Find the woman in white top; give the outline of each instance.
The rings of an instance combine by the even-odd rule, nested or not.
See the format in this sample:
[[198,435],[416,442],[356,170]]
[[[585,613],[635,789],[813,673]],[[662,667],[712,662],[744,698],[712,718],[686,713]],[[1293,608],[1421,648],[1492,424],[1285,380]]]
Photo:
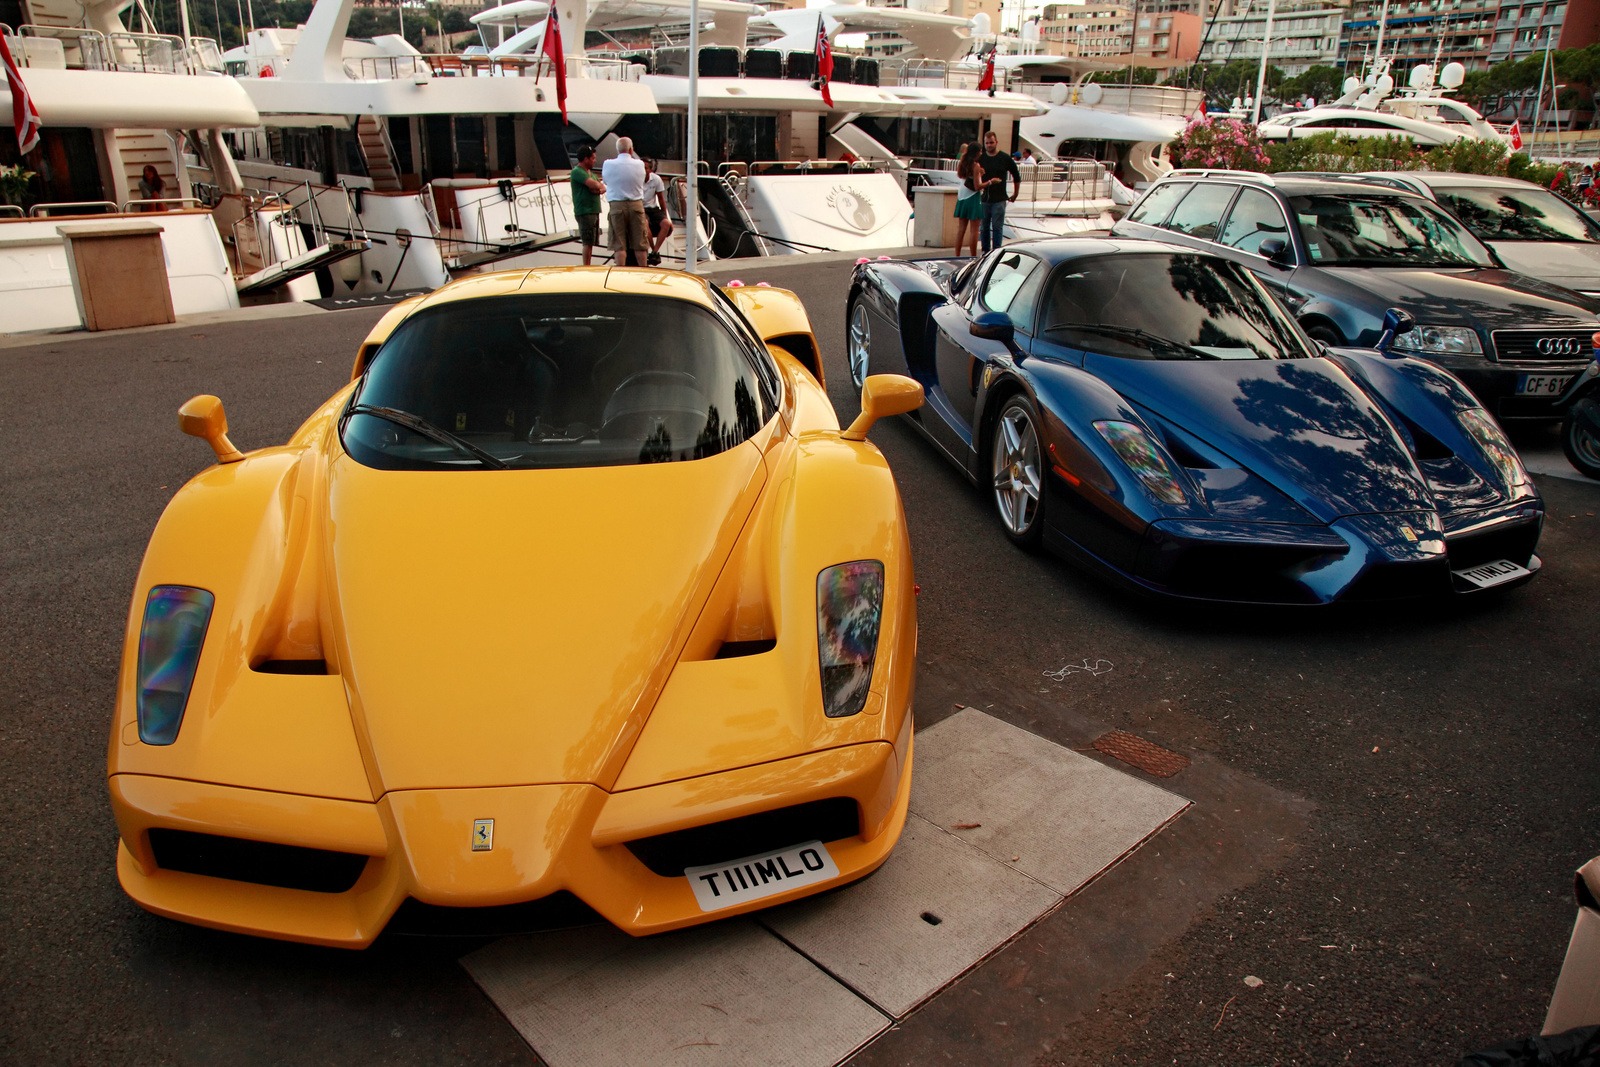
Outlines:
[[651,242],[647,265],[655,266],[661,263],[660,247],[674,230],[668,215],[664,181],[656,171],[655,159],[645,158],[646,178],[643,189],[643,198],[647,222],[647,233]]
[[956,171],[960,184],[954,214],[957,224],[956,256],[960,257],[969,234],[973,256],[978,255],[978,244],[982,213],[980,192],[984,174],[978,160],[979,144],[974,142],[963,146]]

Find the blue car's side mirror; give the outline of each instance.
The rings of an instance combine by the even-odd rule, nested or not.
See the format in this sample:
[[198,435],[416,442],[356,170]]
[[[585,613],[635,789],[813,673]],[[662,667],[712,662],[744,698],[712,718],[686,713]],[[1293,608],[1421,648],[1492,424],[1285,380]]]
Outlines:
[[1262,241],[1258,247],[1258,253],[1267,259],[1272,266],[1282,269],[1288,269],[1294,266],[1292,250],[1287,242],[1281,238],[1269,238]]
[[979,315],[973,319],[968,329],[972,336],[1001,343],[1010,346],[1014,340],[1015,327],[1008,315],[1002,312],[989,311]]
[[1386,355],[1390,355],[1390,349],[1396,337],[1412,330],[1415,326],[1414,316],[1399,308],[1389,308],[1385,313],[1383,319],[1383,331],[1375,347]]

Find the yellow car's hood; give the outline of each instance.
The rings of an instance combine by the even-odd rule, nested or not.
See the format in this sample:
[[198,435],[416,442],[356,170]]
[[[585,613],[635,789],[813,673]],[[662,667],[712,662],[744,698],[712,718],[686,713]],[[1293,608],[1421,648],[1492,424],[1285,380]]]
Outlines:
[[567,470],[402,472],[367,469],[341,453],[331,462],[327,506],[331,624],[355,722],[384,790],[614,781],[766,479],[760,448],[750,441],[718,456],[687,462]]

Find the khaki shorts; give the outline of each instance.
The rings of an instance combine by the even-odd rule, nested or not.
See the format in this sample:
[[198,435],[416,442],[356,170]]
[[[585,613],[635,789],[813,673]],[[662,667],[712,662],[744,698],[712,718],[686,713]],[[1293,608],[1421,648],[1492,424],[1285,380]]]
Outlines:
[[636,251],[644,251],[647,247],[645,214],[642,201],[638,200],[610,201],[609,210],[610,244],[612,250],[620,252],[625,248]]
[[600,230],[599,213],[576,215],[580,240],[584,246],[600,246]]

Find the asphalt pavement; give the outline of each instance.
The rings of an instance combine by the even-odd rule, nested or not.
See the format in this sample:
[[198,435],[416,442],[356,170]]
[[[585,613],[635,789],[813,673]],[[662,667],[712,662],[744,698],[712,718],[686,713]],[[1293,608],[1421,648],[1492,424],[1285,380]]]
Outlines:
[[[903,423],[873,430],[902,487],[922,590],[917,715],[924,726],[968,704],[1082,752],[1106,729],[1125,728],[1193,760],[1164,784],[1196,804],[1162,834],[859,1055],[856,1063],[1060,1064],[1451,1063],[1466,1050],[1538,1030],[1573,919],[1572,870],[1600,851],[1600,752],[1594,742],[1600,625],[1600,486],[1541,476],[1550,515],[1541,548],[1545,571],[1526,588],[1476,601],[1307,612],[1183,609],[1132,600],[1054,558],[1018,551],[1002,536],[987,499]],[[275,943],[187,927],[141,912],[117,885],[103,765],[122,630],[142,549],[171,492],[210,461],[206,446],[176,431],[176,406],[199,391],[222,395],[240,448],[277,444],[346,377],[356,345],[382,308],[36,344],[0,352],[0,871],[0,1063],[530,1064],[538,1061],[457,964],[463,943],[387,937],[362,954]],[[856,413],[842,354],[848,263],[743,264],[721,274],[794,287],[811,309],[841,421]]]

